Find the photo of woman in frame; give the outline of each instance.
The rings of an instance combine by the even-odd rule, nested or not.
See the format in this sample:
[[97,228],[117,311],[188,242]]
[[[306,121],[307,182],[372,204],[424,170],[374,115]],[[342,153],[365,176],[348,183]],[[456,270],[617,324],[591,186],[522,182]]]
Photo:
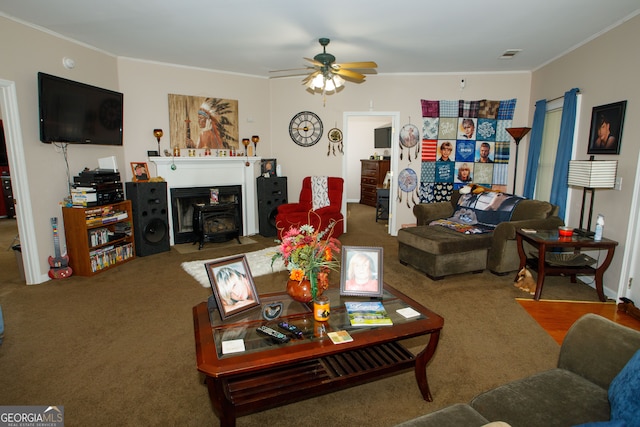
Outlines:
[[342,252],[341,295],[381,297],[383,293],[382,262],[383,247],[365,247],[343,246]]
[[625,112],[627,100],[620,102],[594,107],[592,113],[589,143],[587,154],[619,154]]
[[222,320],[234,315],[256,307],[260,307],[260,300],[248,266],[245,254],[219,259],[205,264],[205,265],[212,289]]

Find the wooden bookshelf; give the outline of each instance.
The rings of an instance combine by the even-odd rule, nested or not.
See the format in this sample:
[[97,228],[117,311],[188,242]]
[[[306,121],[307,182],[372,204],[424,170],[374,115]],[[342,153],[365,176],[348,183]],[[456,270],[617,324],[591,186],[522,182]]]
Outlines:
[[131,200],[126,200],[121,202],[106,205],[91,207],[63,207],[63,214],[66,242],[70,265],[74,275],[83,276],[91,276],[119,265],[135,258],[135,248],[133,222]]

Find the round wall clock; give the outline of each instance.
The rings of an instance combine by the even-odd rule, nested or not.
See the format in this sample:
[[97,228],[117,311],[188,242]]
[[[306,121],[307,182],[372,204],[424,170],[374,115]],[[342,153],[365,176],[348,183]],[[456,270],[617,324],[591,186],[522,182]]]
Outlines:
[[323,125],[321,120],[314,112],[304,111],[295,115],[292,119],[289,126],[289,132],[292,139],[295,143],[301,146],[306,147],[314,145],[319,141],[323,133]]

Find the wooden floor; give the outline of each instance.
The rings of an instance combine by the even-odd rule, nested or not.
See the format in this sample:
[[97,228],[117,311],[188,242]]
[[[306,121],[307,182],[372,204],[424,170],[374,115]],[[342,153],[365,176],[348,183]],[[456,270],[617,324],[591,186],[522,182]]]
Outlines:
[[541,300],[537,301],[529,299],[517,299],[523,308],[560,344],[561,344],[568,329],[578,318],[585,314],[590,313],[598,314],[615,322],[640,331],[640,321],[623,312],[617,311],[617,304],[613,302],[594,302]]

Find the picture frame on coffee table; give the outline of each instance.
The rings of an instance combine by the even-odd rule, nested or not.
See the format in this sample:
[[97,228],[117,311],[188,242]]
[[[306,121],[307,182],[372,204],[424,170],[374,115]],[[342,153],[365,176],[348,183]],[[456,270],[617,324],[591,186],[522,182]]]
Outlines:
[[340,287],[340,295],[351,296],[360,296],[377,297],[379,298],[383,296],[383,247],[350,246],[342,246],[342,263]]
[[213,260],[204,264],[206,270],[208,275],[212,290],[221,318],[224,322],[227,318],[261,306],[260,301],[252,275],[245,255],[243,254]]

